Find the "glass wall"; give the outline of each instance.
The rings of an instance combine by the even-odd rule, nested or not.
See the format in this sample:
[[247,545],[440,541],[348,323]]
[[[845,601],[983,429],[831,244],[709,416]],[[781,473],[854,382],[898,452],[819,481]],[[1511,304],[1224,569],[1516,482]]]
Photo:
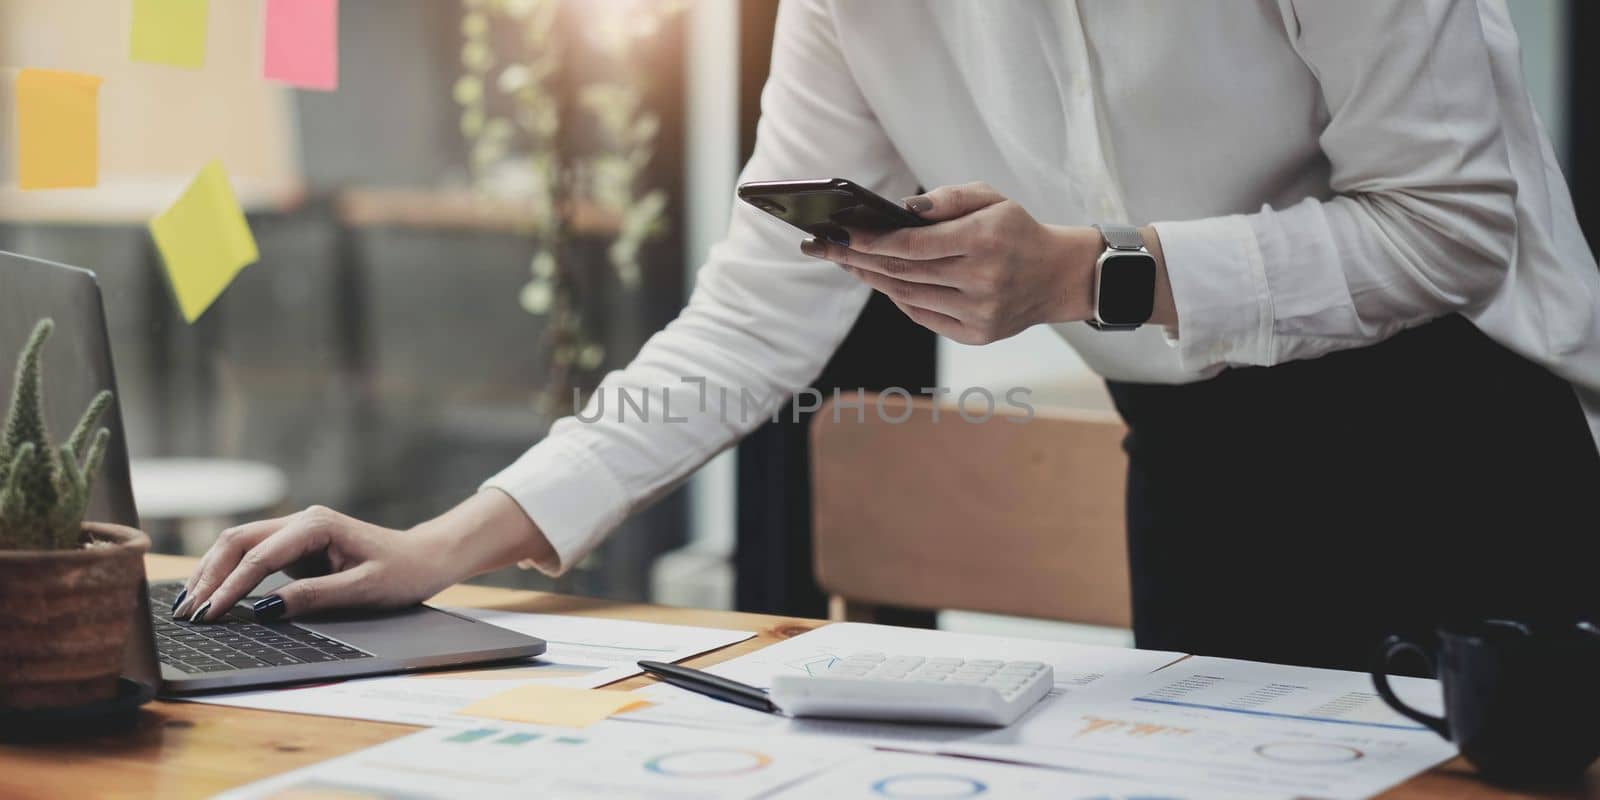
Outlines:
[[[260,1],[211,3],[206,66],[194,71],[128,61],[129,4],[98,0],[8,0],[0,6],[0,64],[73,70],[101,75],[102,185],[93,189],[18,193],[8,164],[0,182],[0,249],[94,269],[104,285],[142,513],[161,550],[198,552],[229,522],[324,504],[383,525],[405,528],[455,504],[541,437],[550,423],[677,312],[685,298],[685,143],[687,3],[551,0],[343,0],[340,19],[340,85],[336,92],[297,91],[261,79]],[[262,257],[192,326],[179,315],[144,224],[211,158],[221,158],[244,205]],[[558,585],[563,589],[642,600],[654,558],[685,540],[687,502],[680,493],[656,505]],[[488,580],[546,587],[541,576],[510,570]]]

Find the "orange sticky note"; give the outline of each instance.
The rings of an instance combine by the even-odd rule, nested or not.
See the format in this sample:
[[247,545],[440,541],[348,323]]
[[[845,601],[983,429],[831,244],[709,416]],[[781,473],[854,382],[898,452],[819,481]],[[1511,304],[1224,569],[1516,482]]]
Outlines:
[[203,168],[178,200],[150,222],[149,226],[166,268],[166,272],[183,316],[191,324],[204,313],[244,267],[259,259],[257,246],[220,161],[212,161]]
[[338,0],[267,0],[266,10],[263,72],[264,78],[283,81],[299,87],[327,91],[336,90],[338,83]]
[[458,710],[460,714],[511,721],[574,727],[586,727],[618,713],[651,705],[630,692],[583,689],[537,684],[528,684],[489,696]]
[[22,69],[16,80],[18,135],[18,176],[20,189],[77,188],[92,187],[98,184],[98,89],[102,80],[97,76],[56,70]]

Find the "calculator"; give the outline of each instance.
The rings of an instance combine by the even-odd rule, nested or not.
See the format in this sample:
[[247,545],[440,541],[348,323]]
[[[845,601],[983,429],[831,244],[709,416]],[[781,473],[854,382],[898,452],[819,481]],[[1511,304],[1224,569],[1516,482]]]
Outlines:
[[797,717],[818,717],[992,726],[1007,726],[1046,696],[1055,683],[1051,665],[1036,661],[1012,661],[862,652],[835,660],[821,668],[813,666],[808,673],[775,676],[768,695],[781,712]]

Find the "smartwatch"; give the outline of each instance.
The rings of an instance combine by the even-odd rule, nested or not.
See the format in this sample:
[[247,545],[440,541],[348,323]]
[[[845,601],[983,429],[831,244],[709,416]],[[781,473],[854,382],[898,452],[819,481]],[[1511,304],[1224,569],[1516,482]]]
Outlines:
[[1153,313],[1156,275],[1156,261],[1146,248],[1137,226],[1116,224],[1098,224],[1093,226],[1101,235],[1106,247],[1095,264],[1093,318],[1085,321],[1093,328],[1103,331],[1133,330],[1147,322]]

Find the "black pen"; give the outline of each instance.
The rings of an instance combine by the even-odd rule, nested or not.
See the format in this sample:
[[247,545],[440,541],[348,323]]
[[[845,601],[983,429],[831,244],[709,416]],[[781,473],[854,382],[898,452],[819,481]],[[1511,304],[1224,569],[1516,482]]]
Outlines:
[[692,668],[662,662],[643,660],[636,663],[647,673],[665,682],[696,693],[727,702],[769,713],[776,713],[780,710],[772,703],[764,690]]

